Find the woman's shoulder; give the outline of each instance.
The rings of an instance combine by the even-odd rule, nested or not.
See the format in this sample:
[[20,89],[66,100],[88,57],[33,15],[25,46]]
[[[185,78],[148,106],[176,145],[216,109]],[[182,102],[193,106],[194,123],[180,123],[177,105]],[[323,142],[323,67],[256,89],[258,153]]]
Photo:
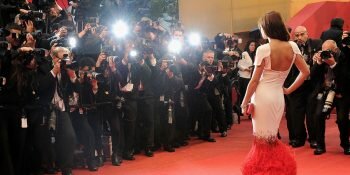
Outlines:
[[289,45],[290,44],[292,48],[294,53],[299,54],[301,54],[298,46],[294,41],[289,41]]
[[257,48],[256,55],[260,57],[265,57],[269,55],[270,55],[271,48],[270,47],[269,43],[267,43],[262,45],[261,45]]

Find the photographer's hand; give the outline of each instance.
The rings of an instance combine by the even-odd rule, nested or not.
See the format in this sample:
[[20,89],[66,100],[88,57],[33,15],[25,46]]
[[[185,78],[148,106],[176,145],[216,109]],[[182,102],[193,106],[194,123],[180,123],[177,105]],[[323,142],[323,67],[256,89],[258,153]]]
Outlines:
[[217,65],[218,67],[218,72],[222,72],[223,70],[223,65],[221,61],[219,61]]
[[100,67],[102,62],[105,60],[106,60],[107,57],[105,53],[101,52],[99,55],[99,56],[96,62],[96,67]]
[[156,66],[157,62],[156,58],[155,58],[153,53],[149,55],[149,60],[152,66]]
[[28,47],[35,48],[35,42],[36,42],[33,36],[29,33],[27,34],[26,35],[26,40],[23,44],[23,46]]
[[81,38],[91,29],[91,25],[92,24],[88,23],[84,26],[84,29],[80,32],[78,33],[78,37]]
[[322,63],[322,59],[320,55],[321,52],[316,52],[318,53],[315,53],[313,57],[313,61],[317,63],[319,65],[323,64]]
[[34,32],[34,26],[33,21],[29,20],[28,21],[24,21],[24,22],[26,26],[26,32],[30,33],[33,32]]
[[72,83],[74,83],[76,81],[77,77],[75,71],[71,69],[67,69],[67,73]]
[[114,61],[113,57],[110,57],[108,60],[109,67],[113,73],[114,72],[118,69],[116,69],[116,65]]
[[60,60],[56,60],[56,63],[53,59],[54,63],[54,66],[52,70],[50,71],[55,75],[53,76],[57,76],[57,73],[58,75],[61,71],[61,65]]
[[21,47],[17,50],[20,52],[28,52],[33,51],[33,48],[31,47]]
[[327,59],[322,60],[331,67],[334,67],[336,63],[334,56],[331,54],[331,57]]

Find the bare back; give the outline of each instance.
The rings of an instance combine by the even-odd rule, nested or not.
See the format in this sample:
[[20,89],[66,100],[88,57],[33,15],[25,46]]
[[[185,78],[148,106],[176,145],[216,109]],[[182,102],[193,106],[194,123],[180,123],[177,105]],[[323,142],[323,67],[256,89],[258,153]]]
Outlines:
[[271,65],[271,70],[278,71],[288,71],[293,61],[294,53],[294,52],[290,43],[288,42],[274,40],[269,43],[271,51],[270,55]]

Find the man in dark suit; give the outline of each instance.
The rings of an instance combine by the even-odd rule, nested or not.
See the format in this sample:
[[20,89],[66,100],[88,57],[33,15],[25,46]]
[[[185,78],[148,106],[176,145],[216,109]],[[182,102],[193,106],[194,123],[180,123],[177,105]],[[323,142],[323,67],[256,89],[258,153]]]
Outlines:
[[[311,148],[316,148],[315,127],[315,122],[313,118],[313,114],[314,110],[313,103],[314,100],[312,92],[314,88],[314,84],[312,81],[311,75],[303,84],[300,88],[291,94],[286,97],[287,105],[286,104],[287,113],[286,111],[287,125],[289,133],[290,145],[296,148],[304,145],[308,134],[308,139]],[[312,58],[316,51],[320,50],[321,44],[321,40],[316,39],[312,39],[308,37],[307,29],[303,26],[299,26],[294,30],[295,42],[297,43],[302,55],[310,68],[313,64]],[[299,73],[298,69],[294,66],[293,66],[286,81],[287,87],[295,80]],[[307,132],[306,134],[305,121],[305,115],[306,117]]]
[[329,29],[323,32],[322,33],[320,39],[323,41],[330,40],[328,39],[334,40],[337,44],[337,46],[341,46],[342,37],[343,33],[343,29],[344,21],[342,18],[333,18],[331,21]]
[[63,47],[58,47],[53,49],[52,54],[52,59],[53,67],[50,72],[46,72],[48,73],[39,80],[39,88],[38,92],[39,98],[39,103],[46,108],[50,108],[51,105],[54,113],[57,117],[56,132],[56,139],[51,141],[55,143],[57,155],[57,159],[58,165],[61,169],[63,175],[71,175],[72,173],[71,169],[73,165],[73,155],[76,143],[76,139],[75,132],[72,125],[70,117],[67,112],[69,108],[68,107],[68,96],[66,93],[68,88],[74,88],[74,83],[76,83],[76,76],[73,70],[61,68],[64,57],[70,54],[68,49]]
[[[337,123],[340,134],[341,147],[344,149],[344,155],[350,155],[349,132],[349,124],[350,94],[350,72],[349,68],[350,64],[349,55],[344,55],[343,51],[338,48],[335,41],[331,40],[326,40],[322,46],[322,52],[331,51],[329,56],[323,53],[317,53],[313,58],[317,64],[313,65],[314,72],[319,75],[319,79],[323,80],[321,84],[322,85],[317,96],[317,99],[322,102],[317,106],[317,110],[315,116],[317,120],[317,132],[316,136],[317,142],[317,147],[313,154],[317,155],[322,154],[326,152],[325,145],[325,121],[334,107],[336,107],[337,117]],[[345,47],[341,49],[348,53],[349,47]],[[332,93],[334,98],[334,102],[329,98]]]

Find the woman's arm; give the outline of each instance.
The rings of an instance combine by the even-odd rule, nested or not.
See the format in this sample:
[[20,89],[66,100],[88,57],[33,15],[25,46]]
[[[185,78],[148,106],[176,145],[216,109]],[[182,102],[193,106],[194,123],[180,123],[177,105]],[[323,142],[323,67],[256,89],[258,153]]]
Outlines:
[[299,71],[300,72],[296,79],[291,86],[287,88],[283,88],[284,94],[288,95],[289,94],[293,92],[302,85],[305,79],[309,76],[310,72],[310,71],[305,61],[302,57],[301,55],[297,54],[295,60],[294,64],[295,64]]
[[247,90],[244,98],[241,105],[243,115],[244,114],[245,114],[248,103],[250,100],[252,96],[256,90],[257,86],[259,82],[263,71],[265,66],[265,61],[263,60],[259,66],[256,65],[251,79],[247,87]]

